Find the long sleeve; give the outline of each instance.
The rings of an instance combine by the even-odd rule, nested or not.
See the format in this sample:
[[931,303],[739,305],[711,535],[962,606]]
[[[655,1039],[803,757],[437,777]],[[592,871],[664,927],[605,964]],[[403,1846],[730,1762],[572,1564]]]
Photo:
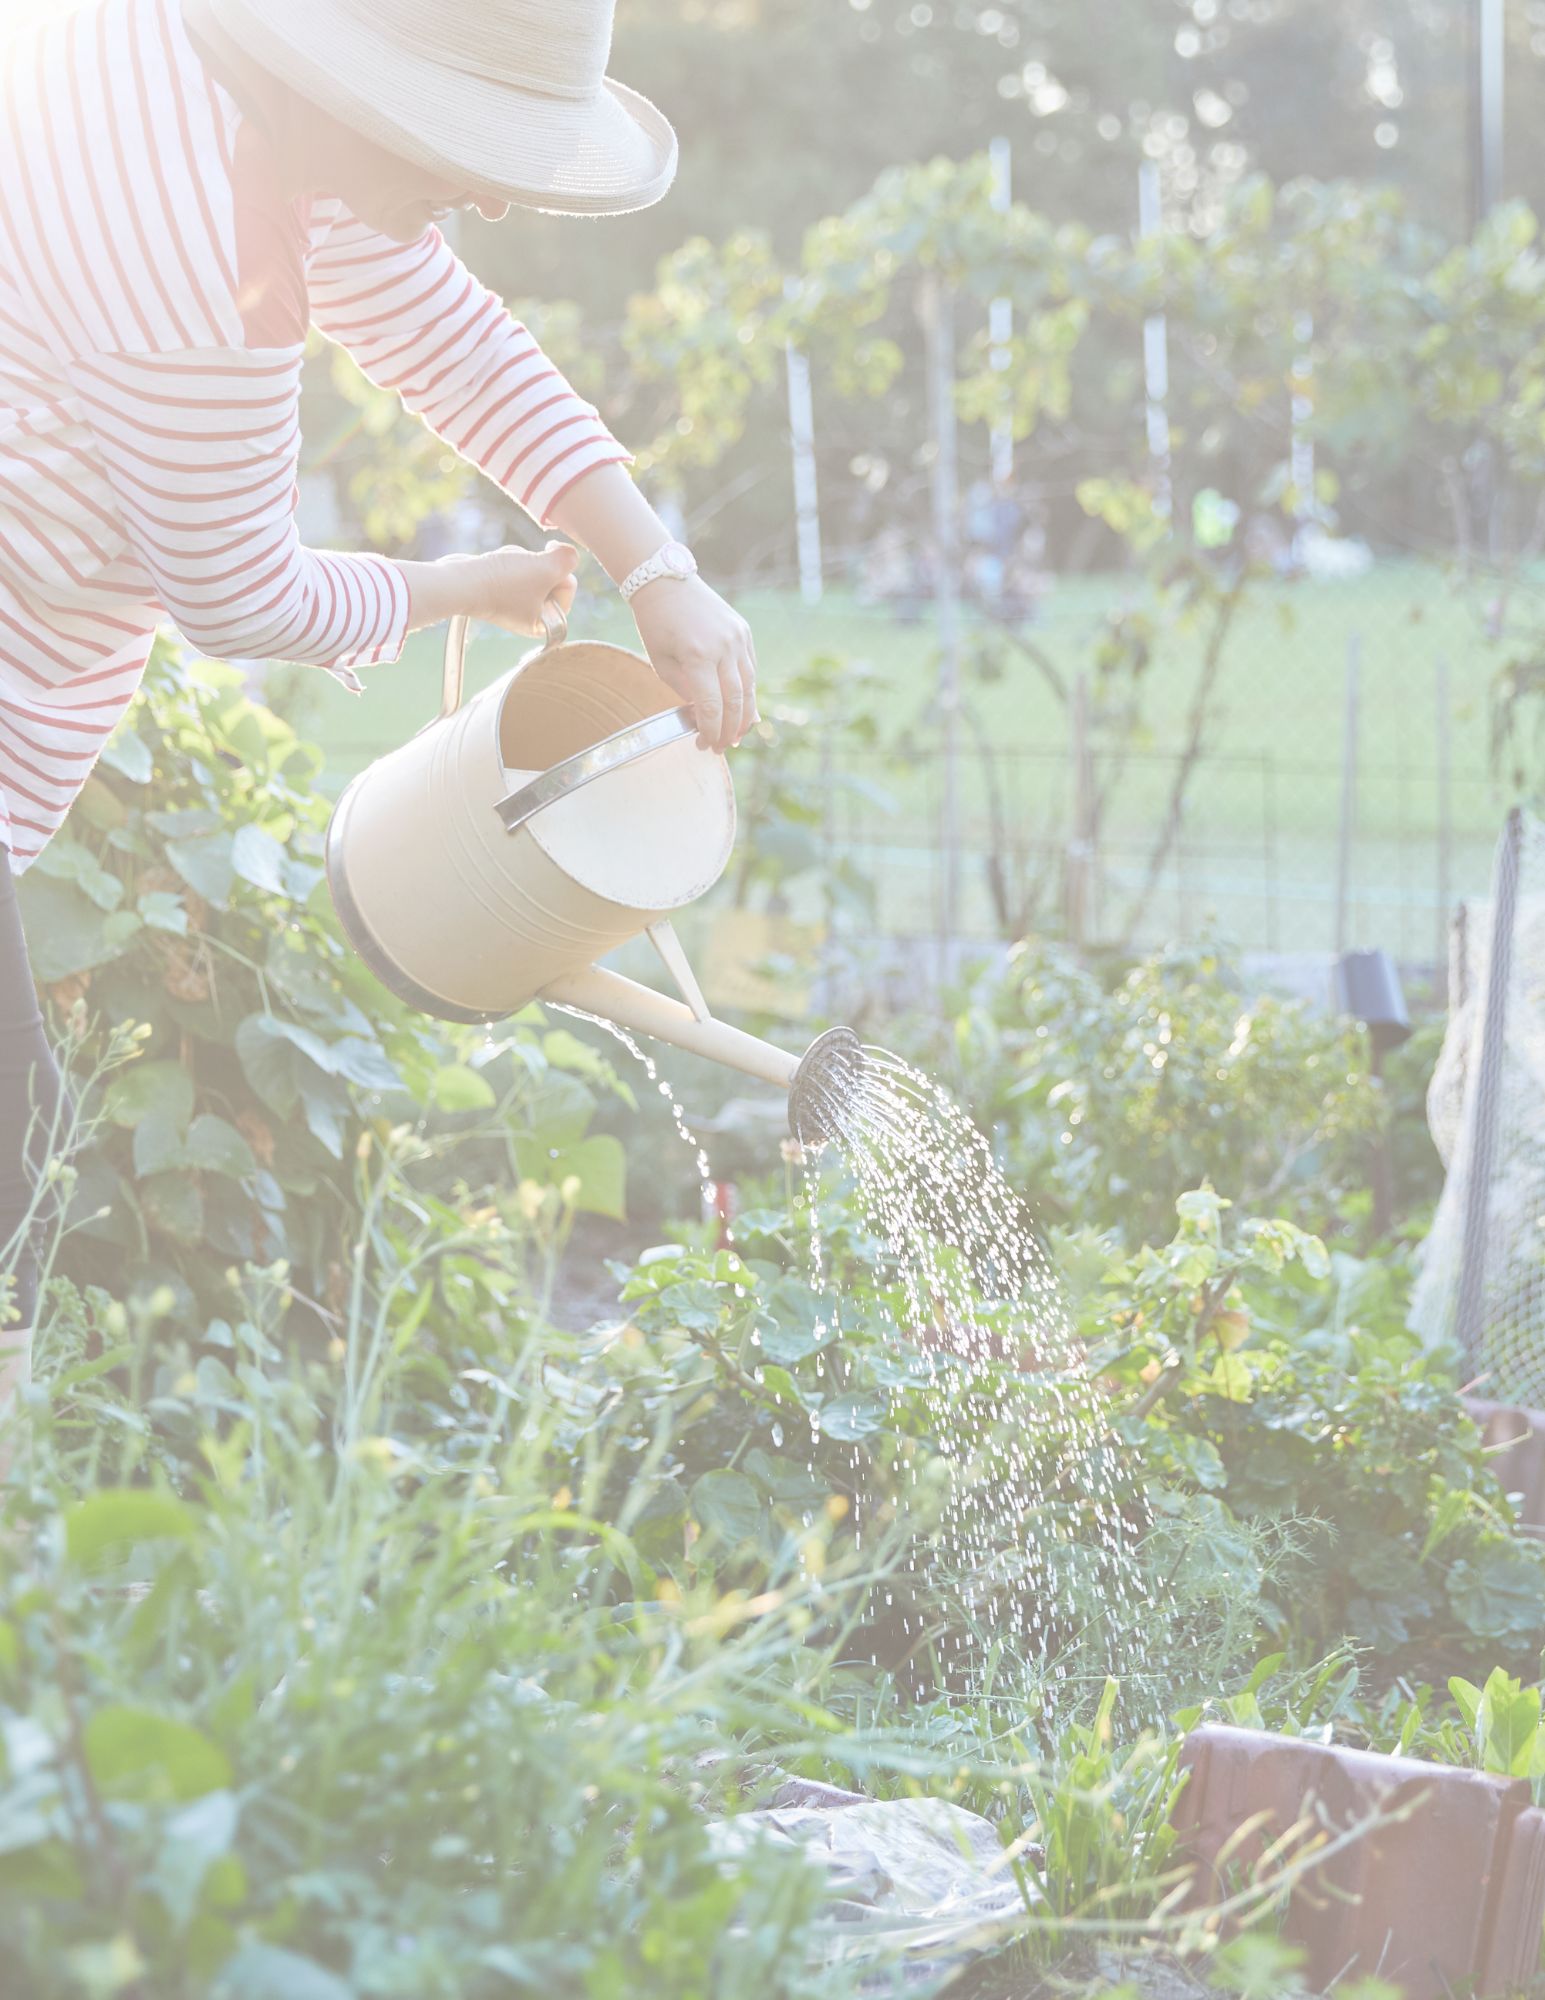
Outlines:
[[311,309],[315,325],[350,351],[374,382],[398,392],[405,403],[462,456],[478,467],[540,524],[549,526],[552,508],[570,485],[599,464],[629,462],[630,456],[499,299],[475,279],[434,229],[410,245],[396,243],[343,212],[307,265]]
[[281,658],[343,669],[398,657],[410,613],[407,588],[398,566],[379,556],[317,552],[302,546],[295,523],[300,348],[214,348],[151,354],[95,353],[71,361],[68,374],[95,439],[126,534],[156,587],[163,610],[192,644],[214,655]]

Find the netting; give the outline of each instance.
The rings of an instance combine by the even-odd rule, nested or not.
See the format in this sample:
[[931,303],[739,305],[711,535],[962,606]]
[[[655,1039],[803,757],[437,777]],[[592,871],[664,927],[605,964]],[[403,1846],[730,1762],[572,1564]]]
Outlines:
[[1489,1398],[1528,1405],[1545,1405],[1545,822],[1514,810],[1498,843],[1490,901],[1460,906],[1451,932],[1450,1022],[1428,1094],[1428,1122],[1447,1174],[1412,1299],[1411,1322],[1428,1340],[1457,1339],[1478,1392]]

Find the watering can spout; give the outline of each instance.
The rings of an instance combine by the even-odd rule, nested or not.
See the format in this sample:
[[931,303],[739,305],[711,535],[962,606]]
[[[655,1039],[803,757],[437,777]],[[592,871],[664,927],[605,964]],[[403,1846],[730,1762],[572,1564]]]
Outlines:
[[846,1027],[826,1031],[799,1057],[606,968],[592,965],[563,974],[541,990],[540,999],[580,1010],[738,1070],[789,1093],[789,1130],[803,1143],[815,1145],[836,1135],[844,1108],[851,1102],[864,1059],[858,1037]]

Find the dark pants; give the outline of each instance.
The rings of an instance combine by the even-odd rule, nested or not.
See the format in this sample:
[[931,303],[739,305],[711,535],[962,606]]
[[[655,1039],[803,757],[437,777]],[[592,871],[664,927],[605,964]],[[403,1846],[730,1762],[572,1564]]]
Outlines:
[[[62,1148],[68,1133],[64,1129],[67,1099],[46,1035],[34,987],[7,850],[0,845],[0,1259],[7,1259],[7,1249],[31,1203],[33,1191],[46,1163],[52,1142]],[[18,1263],[20,1326],[31,1326],[35,1318],[37,1278],[36,1237],[45,1215],[37,1216]]]

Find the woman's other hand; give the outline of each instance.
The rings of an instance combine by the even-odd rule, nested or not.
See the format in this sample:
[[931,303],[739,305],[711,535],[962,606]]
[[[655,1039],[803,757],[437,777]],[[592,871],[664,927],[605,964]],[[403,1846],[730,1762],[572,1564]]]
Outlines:
[[543,609],[551,599],[568,619],[574,603],[579,552],[572,544],[550,540],[541,554],[511,546],[471,559],[482,567],[477,589],[481,605],[472,615],[523,637],[543,634]]
[[410,589],[410,631],[462,614],[526,637],[544,633],[543,608],[552,599],[568,618],[576,593],[577,548],[567,543],[551,540],[540,554],[511,546],[485,554],[447,557],[432,563],[400,561],[397,565]]
[[700,747],[725,751],[740,740],[757,721],[755,648],[748,623],[699,576],[684,579],[662,578],[641,587],[629,601],[644,648],[656,672],[693,712]]

